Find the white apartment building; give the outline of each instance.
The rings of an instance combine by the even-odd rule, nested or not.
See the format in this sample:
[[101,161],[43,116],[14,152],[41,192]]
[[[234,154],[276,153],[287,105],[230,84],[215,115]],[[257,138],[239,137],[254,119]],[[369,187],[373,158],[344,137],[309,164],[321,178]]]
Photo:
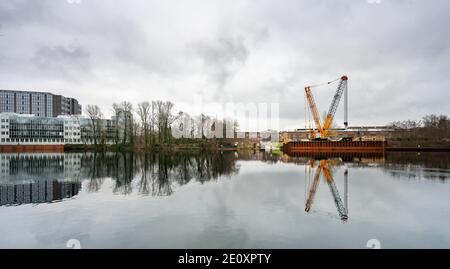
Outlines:
[[[50,145],[81,144],[93,144],[94,142],[92,135],[91,120],[85,116],[77,115],[67,115],[59,116],[55,118],[51,117],[38,117],[31,115],[12,113],[0,113],[0,145]],[[114,134],[114,121],[104,119],[101,124],[104,131],[106,143],[112,143],[112,139]]]

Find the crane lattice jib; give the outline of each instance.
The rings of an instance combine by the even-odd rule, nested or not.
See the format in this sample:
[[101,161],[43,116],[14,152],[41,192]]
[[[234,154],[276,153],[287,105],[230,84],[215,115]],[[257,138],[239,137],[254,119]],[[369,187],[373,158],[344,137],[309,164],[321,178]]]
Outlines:
[[340,81],[332,102],[328,113],[321,131],[321,136],[326,137],[328,132],[331,127],[333,119],[338,107],[339,103],[344,92],[347,87],[348,76],[343,76]]
[[344,220],[348,219],[348,215],[347,210],[344,205],[340,197],[339,193],[335,184],[334,181],[328,181],[328,183],[330,190],[332,193],[335,203],[337,209],[340,217],[343,221]]
[[306,212],[310,212],[314,199],[315,195],[317,191],[320,180],[322,168],[320,165],[317,168],[313,183],[310,189],[307,201],[305,206],[305,210]]
[[345,221],[348,217],[348,212],[341,199],[337,188],[334,181],[333,177],[331,176],[331,172],[327,166],[323,167],[325,176],[331,192],[333,196],[335,204],[341,219]]
[[305,90],[306,95],[310,109],[313,115],[314,120],[316,125],[317,130],[319,130],[320,132],[321,128],[322,130],[320,117],[319,115],[316,104],[315,103],[314,98],[312,94],[311,87],[306,87]]

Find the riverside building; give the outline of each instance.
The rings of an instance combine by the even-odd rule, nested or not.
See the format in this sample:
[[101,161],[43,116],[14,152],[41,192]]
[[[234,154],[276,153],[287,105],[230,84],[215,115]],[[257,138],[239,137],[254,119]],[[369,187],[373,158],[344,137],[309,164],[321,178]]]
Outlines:
[[[69,115],[54,117],[45,117],[25,114],[9,113],[0,113],[0,152],[17,150],[22,151],[32,150],[30,151],[63,151],[65,145],[69,145],[94,144],[94,139],[90,119],[84,116],[78,115]],[[107,144],[113,143],[115,126],[113,120],[102,119],[99,125],[101,130],[97,135],[97,139],[98,143],[103,142]]]
[[77,99],[72,98],[45,92],[22,91],[8,90],[4,90],[0,89],[0,113],[4,112],[8,112],[22,114],[32,114],[41,117],[56,117],[60,115],[81,115],[82,108]]

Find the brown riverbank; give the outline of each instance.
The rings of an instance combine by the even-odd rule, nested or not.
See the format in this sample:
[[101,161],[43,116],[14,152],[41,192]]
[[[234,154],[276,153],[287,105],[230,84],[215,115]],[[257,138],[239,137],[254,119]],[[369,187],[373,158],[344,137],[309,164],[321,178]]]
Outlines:
[[49,153],[60,153],[65,151],[64,145],[24,145],[20,144],[22,145],[0,145],[0,153],[18,153],[27,152],[34,153],[32,152]]

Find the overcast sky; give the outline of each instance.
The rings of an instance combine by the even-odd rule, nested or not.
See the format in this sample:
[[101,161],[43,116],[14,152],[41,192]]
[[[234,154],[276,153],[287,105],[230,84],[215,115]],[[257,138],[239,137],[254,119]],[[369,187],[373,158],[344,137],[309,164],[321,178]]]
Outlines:
[[[304,86],[334,79],[344,74],[349,76],[349,105],[350,125],[384,124],[398,119],[419,119],[427,113],[450,114],[450,31],[450,1],[390,0],[307,1],[291,0],[218,1],[78,0],[0,0],[0,89],[42,90],[77,98],[83,105],[98,104],[106,116],[110,115],[111,103],[126,100],[137,103],[143,100],[170,100],[176,104],[176,109],[191,112],[195,94],[201,94],[206,102],[280,103],[280,128],[285,129],[304,128]],[[316,90],[317,104],[321,113],[327,110],[337,84]],[[342,125],[343,113],[341,102],[336,121]]]

